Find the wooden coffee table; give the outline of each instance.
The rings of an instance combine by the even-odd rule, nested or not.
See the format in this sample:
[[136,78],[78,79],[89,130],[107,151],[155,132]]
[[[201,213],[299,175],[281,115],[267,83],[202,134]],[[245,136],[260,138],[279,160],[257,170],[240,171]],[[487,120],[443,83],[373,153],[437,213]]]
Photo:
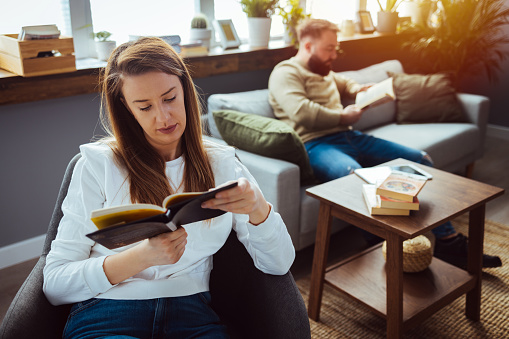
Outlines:
[[[466,317],[476,321],[480,320],[481,276],[485,212],[485,203],[505,193],[503,189],[486,184],[415,163],[433,175],[419,194],[420,210],[411,212],[410,216],[370,216],[362,197],[362,184],[366,183],[354,174],[307,189],[307,194],[319,200],[320,205],[311,280],[308,313],[311,319],[318,322],[324,281],[355,299],[387,320],[387,338],[401,338],[404,331],[420,322],[451,302],[466,293]],[[469,211],[469,228],[468,269],[465,271],[435,258],[426,270],[416,273],[402,273],[403,255],[402,242],[422,234]],[[338,218],[381,237],[387,240],[387,262],[383,258],[380,244],[337,264],[326,269],[332,216]],[[399,165],[413,162],[402,159],[398,159],[381,165]]]

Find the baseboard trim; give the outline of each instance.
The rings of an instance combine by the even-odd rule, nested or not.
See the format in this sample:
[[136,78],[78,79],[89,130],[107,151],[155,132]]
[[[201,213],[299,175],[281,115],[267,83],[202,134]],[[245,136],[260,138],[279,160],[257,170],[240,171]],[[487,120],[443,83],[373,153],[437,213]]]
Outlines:
[[39,257],[41,255],[46,235],[45,234],[5,246],[0,248],[0,269],[15,265],[25,261]]
[[504,126],[489,124],[488,123],[487,130],[487,135],[491,137],[499,138],[505,140],[509,140],[509,128]]

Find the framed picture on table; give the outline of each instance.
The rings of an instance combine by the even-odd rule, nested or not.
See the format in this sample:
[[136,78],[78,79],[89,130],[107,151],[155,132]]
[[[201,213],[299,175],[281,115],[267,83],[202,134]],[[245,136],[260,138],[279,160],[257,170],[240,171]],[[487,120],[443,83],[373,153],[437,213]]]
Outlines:
[[375,31],[375,27],[374,27],[370,12],[368,11],[359,11],[358,13],[360,32],[363,33],[372,33]]
[[219,33],[221,44],[224,49],[233,48],[239,47],[241,43],[231,19],[224,20],[214,20],[213,24],[215,29]]

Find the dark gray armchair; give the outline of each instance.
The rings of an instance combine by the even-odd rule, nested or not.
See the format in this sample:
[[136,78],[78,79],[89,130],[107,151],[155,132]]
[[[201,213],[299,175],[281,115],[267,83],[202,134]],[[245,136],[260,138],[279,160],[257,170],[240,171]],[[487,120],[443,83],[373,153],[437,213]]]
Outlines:
[[[232,231],[224,247],[214,255],[214,268],[211,274],[210,285],[213,307],[227,326],[232,338],[310,338],[310,328],[306,309],[301,295],[290,272],[282,276],[274,276],[265,274],[254,267],[251,257]],[[6,339],[61,338],[64,327],[71,305],[54,306],[49,303],[42,290],[43,280],[43,267],[52,242],[56,235],[59,222],[62,217],[61,204],[66,195],[74,167],[81,155],[76,155],[68,165],[49,226],[42,254],[36,265],[18,292],[8,310],[0,327],[0,338]]]

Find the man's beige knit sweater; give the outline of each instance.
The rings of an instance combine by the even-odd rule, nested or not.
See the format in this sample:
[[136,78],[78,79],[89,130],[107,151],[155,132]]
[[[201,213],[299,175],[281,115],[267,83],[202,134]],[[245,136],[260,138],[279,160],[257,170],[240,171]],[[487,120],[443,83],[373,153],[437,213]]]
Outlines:
[[299,61],[295,56],[287,60],[279,63],[272,72],[269,79],[269,101],[277,118],[291,126],[304,142],[326,135],[347,130],[349,126],[340,125],[343,108],[341,101],[341,95],[348,96],[354,98],[361,85],[355,82],[338,75],[332,71],[325,77],[310,71],[307,66]]

